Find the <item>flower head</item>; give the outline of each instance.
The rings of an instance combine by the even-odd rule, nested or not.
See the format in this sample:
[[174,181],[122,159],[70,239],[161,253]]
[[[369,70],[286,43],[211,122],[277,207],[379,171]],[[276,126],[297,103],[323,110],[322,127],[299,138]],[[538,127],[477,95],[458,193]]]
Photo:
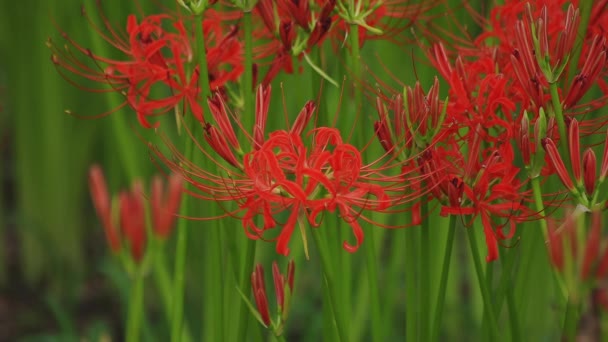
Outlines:
[[[90,21],[92,26],[103,40],[123,56],[117,59],[104,56],[76,42],[66,32],[62,33],[63,38],[68,42],[63,49],[56,46],[50,39],[48,44],[52,51],[52,60],[58,70],[69,82],[87,90],[98,92],[117,92],[125,97],[125,102],[118,109],[125,105],[133,108],[141,125],[147,128],[159,126],[149,118],[174,110],[178,106],[184,104],[190,108],[193,114],[201,122],[203,118],[198,82],[199,75],[198,66],[194,65],[192,34],[188,29],[190,23],[179,17],[167,14],[145,16],[140,21],[134,14],[128,17],[126,25],[126,34],[118,32],[101,13],[104,27],[98,27]],[[226,82],[236,80],[243,70],[242,63],[242,47],[236,36],[234,28],[225,28],[218,16],[213,10],[208,10],[204,19],[194,19],[192,25],[202,25],[205,34],[210,87],[215,90],[222,88]],[[99,84],[98,88],[85,87],[86,80]],[[156,98],[152,95],[161,93],[153,90],[159,88],[166,88],[161,97]],[[85,82],[73,78],[74,76],[83,78]]]

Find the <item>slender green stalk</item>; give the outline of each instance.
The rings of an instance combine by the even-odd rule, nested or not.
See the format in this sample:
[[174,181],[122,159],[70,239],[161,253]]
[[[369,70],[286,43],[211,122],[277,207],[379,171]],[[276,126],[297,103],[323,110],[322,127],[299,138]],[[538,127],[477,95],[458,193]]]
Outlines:
[[[171,340],[174,342],[179,342],[182,335],[183,307],[185,284],[185,267],[187,252],[188,228],[188,220],[182,219],[178,223],[177,234],[176,255],[175,260],[173,298],[173,318],[171,324]],[[198,69],[200,74],[199,79],[199,85],[201,89],[201,99],[206,99],[210,93],[205,46],[205,41],[203,31],[202,22],[195,24],[195,32],[196,40]],[[192,140],[186,137],[185,146],[185,157],[192,160],[194,145]],[[185,120],[194,135],[198,128],[196,120],[189,114]],[[190,204],[189,197],[185,196],[182,202],[181,209],[181,216],[187,216]],[[200,20],[203,20],[201,15]]]
[[[373,341],[383,341],[382,330],[382,312],[380,308],[380,300],[378,283],[377,264],[375,247],[373,226],[365,222],[364,227],[367,242],[362,246],[365,252],[367,271],[368,269],[368,282],[370,294],[372,334]],[[362,93],[361,88],[356,82],[360,82],[361,74],[361,60],[359,42],[359,26],[356,24],[351,24],[349,33],[350,37],[352,67],[354,76],[355,106],[355,111],[360,111],[362,104]],[[357,129],[355,134],[359,146],[365,146],[364,129]],[[369,150],[367,150],[365,154],[369,156]]]
[[417,252],[418,232],[415,226],[414,228],[406,229],[404,232],[406,255],[406,270],[405,277],[406,299],[406,341],[418,341],[419,333],[418,320],[420,313],[420,309],[415,299],[419,295],[418,282],[417,280],[420,273],[416,259],[418,255]]
[[515,264],[516,254],[512,251],[505,253],[501,248],[500,253],[500,259],[502,268],[500,284],[495,296],[496,300],[496,312],[501,312],[505,296],[506,296],[509,313],[509,319],[511,331],[511,341],[521,341],[521,330],[519,322],[520,316],[518,312],[514,296],[514,290],[512,285],[514,281],[513,276],[513,265]]
[[[323,319],[323,326],[324,341],[339,341],[340,339],[337,328],[335,325],[335,320],[329,319]],[[323,278],[322,294],[323,298],[323,309],[324,313],[330,311],[333,318],[335,315],[331,298],[331,294],[326,280],[327,279]],[[328,310],[325,308],[330,308]]]
[[378,284],[377,262],[373,231],[373,226],[366,224],[366,241],[363,247],[365,254],[367,271],[367,275],[370,294],[371,315],[372,331],[372,335],[373,341],[383,341],[382,332],[382,316],[380,306],[380,300]]
[[144,278],[139,269],[135,276],[135,278],[131,286],[131,292],[129,298],[129,303],[126,332],[126,342],[140,342],[140,329],[143,316],[144,292]]
[[216,226],[209,229],[209,239],[205,245],[207,250],[206,258],[209,269],[205,281],[209,290],[208,296],[203,297],[203,303],[209,309],[202,311],[206,313],[203,318],[208,324],[202,324],[203,332],[202,336],[205,336],[205,340],[214,341],[225,341],[224,332],[224,287],[225,285],[223,273],[223,263],[224,259],[222,251],[223,247],[221,236],[221,231],[223,228],[223,219],[219,219],[215,221]]
[[448,235],[445,248],[442,270],[439,287],[438,297],[436,305],[435,314],[432,332],[432,341],[438,341],[440,336],[441,330],[442,316],[444,307],[447,288],[447,284],[452,256],[451,255],[454,241],[456,226],[458,218],[456,215],[450,215]]
[[[241,270],[239,287],[243,293],[249,293],[251,288],[250,276],[253,270],[255,260],[256,244],[256,240],[247,239],[246,244],[244,257],[241,264],[242,268]],[[249,321],[249,309],[245,303],[241,303],[239,313],[237,337],[236,341],[246,341],[247,326]]]
[[507,288],[507,302],[509,313],[509,317],[511,332],[511,341],[523,341],[521,332],[521,328],[519,322],[519,317],[513,291],[512,287]]
[[[254,99],[252,88],[253,79],[252,75],[253,65],[253,33],[252,15],[251,10],[245,10],[243,15],[245,42],[244,84],[241,84],[244,95],[244,114],[242,117],[243,124],[246,130],[253,129],[253,121],[255,116]],[[245,249],[244,258],[241,258],[240,290],[244,293],[249,293],[251,285],[250,280],[250,276],[253,270],[255,260],[256,244],[256,240],[247,239]],[[246,336],[248,321],[249,323],[248,308],[244,303],[240,303],[237,337],[237,341],[244,341]]]
[[[160,247],[154,259],[153,270],[152,274],[153,276],[161,296],[161,300],[164,307],[164,310],[167,316],[167,320],[171,322],[172,316],[172,304],[173,306],[172,294],[171,279],[165,261],[167,258]],[[185,321],[183,326],[182,342],[188,342],[192,340],[188,326]]]
[[339,337],[341,342],[348,342],[350,339],[346,327],[346,323],[343,319],[342,312],[344,308],[340,307],[338,290],[333,276],[335,274],[330,262],[327,248],[321,240],[320,234],[321,234],[319,229],[312,229],[312,234],[320,256],[325,280],[329,289],[329,293],[334,315],[334,319],[337,327]]
[[431,309],[430,290],[430,279],[431,275],[430,260],[430,235],[428,209],[428,204],[427,199],[422,198],[423,203],[421,205],[421,216],[423,220],[421,224],[419,257],[420,271],[420,275],[419,279],[420,283],[419,300],[419,305],[421,313],[420,318],[420,341],[428,341],[430,337],[429,331],[430,327],[430,317],[432,313]]
[[274,335],[276,341],[279,342],[286,342],[286,340],[283,334],[278,336]]
[[493,340],[499,338],[499,334],[497,322],[488,285],[484,279],[484,274],[482,262],[481,260],[474,229],[467,229],[469,242],[476,272],[484,304],[485,313],[489,321],[490,335]]
[[531,179],[533,193],[536,209],[538,213],[541,217],[538,221],[541,227],[545,240],[549,239],[548,238],[548,228],[547,223],[544,216],[545,215],[544,210],[544,204],[542,198],[542,193],[540,185],[540,181],[539,176]]
[[563,328],[563,332],[562,339],[564,341],[576,341],[576,337],[579,317],[579,306],[571,300],[573,298],[569,298],[568,300]]
[[355,99],[356,109],[359,110],[362,103],[362,96],[361,87],[355,83],[360,81],[361,75],[361,66],[359,40],[359,26],[356,24],[350,24],[349,36],[350,36],[351,53],[352,71],[354,75],[354,80],[355,82],[354,88],[355,92]]
[[[173,286],[173,304],[171,326],[171,341],[176,342],[180,341],[183,317],[183,307],[185,280],[185,268],[187,252],[187,231],[188,227],[187,220],[183,219],[180,219],[177,229],[177,238],[175,256],[175,264]],[[181,215],[188,213],[189,197],[185,196],[182,201],[182,206]]]

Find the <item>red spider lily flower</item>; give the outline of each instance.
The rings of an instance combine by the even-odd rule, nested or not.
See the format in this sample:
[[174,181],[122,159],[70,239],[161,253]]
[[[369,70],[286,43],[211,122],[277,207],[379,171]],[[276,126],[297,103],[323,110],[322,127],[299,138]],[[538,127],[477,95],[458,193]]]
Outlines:
[[[122,240],[127,243],[130,256],[137,262],[141,262],[145,253],[145,247],[147,238],[147,210],[142,183],[138,181],[134,182],[131,191],[123,191],[117,196],[118,206],[112,207],[102,169],[95,165],[90,168],[89,181],[91,195],[95,208],[104,228],[108,242],[112,251],[116,253],[121,250]],[[167,194],[163,194],[163,184],[159,177],[154,179],[151,194],[151,221],[153,231],[161,238],[165,239],[169,233],[175,219],[175,214],[178,210],[181,197],[182,179],[179,174],[170,175],[168,190]]]
[[[192,33],[188,31],[182,18],[166,14],[146,16],[139,22],[133,14],[128,17],[125,34],[114,28],[101,12],[104,27],[96,27],[90,19],[91,25],[105,42],[117,50],[124,56],[120,59],[114,59],[102,56],[71,39],[67,33],[61,33],[68,43],[64,49],[57,48],[49,39],[49,46],[52,51],[52,60],[61,74],[71,83],[84,89],[96,92],[117,92],[125,96],[126,100],[118,109],[125,105],[132,107],[137,113],[138,120],[143,127],[149,128],[159,126],[149,121],[150,117],[173,110],[180,105],[188,106],[199,121],[203,121],[202,108],[200,104],[198,80],[198,66],[193,65]],[[226,82],[236,80],[243,70],[242,63],[242,47],[236,36],[236,31],[233,27],[226,33],[215,12],[209,10],[202,22],[205,37],[210,87],[215,90],[223,87]],[[158,98],[152,98],[152,90],[158,87],[166,87],[171,95]],[[98,89],[80,85],[85,83],[72,79],[72,75],[101,84]],[[189,64],[192,72],[186,73]],[[71,46],[80,54],[74,53]]]
[[[498,256],[498,241],[513,238],[515,231],[515,223],[524,219],[524,215],[529,215],[529,211],[524,205],[527,194],[523,189],[523,185],[518,179],[519,169],[513,165],[514,156],[510,144],[505,144],[481,150],[480,146],[481,142],[480,136],[482,132],[478,125],[477,132],[472,136],[479,138],[466,142],[469,147],[466,157],[457,145],[431,148],[421,162],[423,173],[428,179],[429,187],[433,189],[432,194],[442,202],[441,215],[462,215],[481,218],[488,250],[487,261],[494,261]],[[496,222],[501,220],[506,222]]]
[[253,294],[257,308],[258,318],[263,325],[272,329],[276,336],[280,336],[283,331],[283,327],[287,319],[290,306],[290,300],[293,294],[294,288],[295,266],[294,260],[288,263],[286,276],[281,274],[277,262],[274,261],[272,267],[273,280],[275,291],[275,295],[279,320],[275,322],[271,319],[269,309],[268,298],[266,290],[264,275],[264,267],[260,264],[256,265],[251,277]]
[[[371,220],[362,214],[366,211],[386,212],[395,201],[395,193],[404,191],[403,178],[398,175],[385,176],[382,172],[401,164],[392,162],[394,158],[387,161],[380,159],[370,164],[364,163],[359,149],[343,141],[339,131],[335,128],[321,127],[305,130],[316,108],[313,102],[308,102],[301,111],[291,127],[265,134],[265,123],[267,119],[271,88],[262,85],[258,90],[256,100],[255,126],[252,133],[242,132],[248,141],[249,151],[243,151],[230,141],[232,133],[218,134],[212,123],[206,123],[209,133],[206,137],[214,153],[199,149],[205,156],[219,166],[216,171],[201,168],[187,159],[168,142],[173,158],[167,158],[157,148],[153,151],[168,167],[183,174],[186,181],[192,184],[196,191],[191,193],[195,197],[220,203],[235,203],[238,208],[226,212],[225,216],[234,216],[240,219],[246,234],[250,239],[275,240],[277,253],[284,255],[289,254],[289,243],[294,230],[299,226],[306,246],[305,226],[306,222],[314,228],[319,227],[324,214],[337,212],[353,231],[355,243],[343,242],[343,248],[350,252],[356,251],[364,238],[358,219]],[[228,110],[220,97],[209,101],[212,114],[221,130],[225,132],[233,131],[233,127],[225,118],[236,118]],[[286,222],[279,222],[277,218],[280,213],[288,213]],[[280,232],[270,236],[275,228],[280,228]]]

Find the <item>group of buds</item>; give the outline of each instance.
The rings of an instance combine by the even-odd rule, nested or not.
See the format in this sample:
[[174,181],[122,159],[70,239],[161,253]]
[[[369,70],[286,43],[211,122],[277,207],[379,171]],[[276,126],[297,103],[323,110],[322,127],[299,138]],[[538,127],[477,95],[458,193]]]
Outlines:
[[123,251],[123,244],[127,245],[127,252],[136,263],[141,263],[145,255],[147,242],[150,238],[149,234],[153,234],[158,238],[165,240],[171,232],[181,200],[182,192],[182,177],[178,174],[172,174],[169,178],[166,189],[161,178],[157,176],[153,179],[149,199],[145,197],[143,185],[140,181],[135,181],[130,191],[123,191],[117,196],[111,198],[108,192],[104,175],[102,170],[99,166],[95,165],[90,168],[89,183],[91,195],[96,211],[104,228],[107,240],[112,252],[117,253]]
[[602,288],[602,282],[608,275],[608,248],[602,235],[603,224],[601,210],[596,210],[591,213],[591,227],[588,229],[577,224],[576,220],[588,214],[588,210],[579,205],[576,210],[568,215],[565,222],[559,227],[550,227],[548,239],[551,261],[556,268],[563,276],[567,289],[571,295],[579,299],[584,297],[587,293],[581,292],[596,289],[604,305],[608,304],[605,300],[608,296],[607,288]]
[[[273,261],[272,272],[274,285],[277,310],[277,317],[276,321],[271,318],[264,276],[264,270],[261,264],[256,265],[251,277],[252,287],[255,301],[257,308],[257,312],[250,304],[250,309],[259,322],[266,327],[271,329],[276,336],[280,336],[283,332],[284,323],[287,319],[294,288],[295,266],[294,260],[288,263],[286,277],[280,273],[278,265]],[[247,297],[243,296],[244,300]]]
[[542,145],[546,152],[551,166],[554,168],[558,176],[564,185],[578,202],[588,208],[598,205],[600,201],[606,199],[599,199],[599,194],[598,189],[605,179],[608,174],[608,132],[605,141],[605,147],[600,168],[599,178],[597,175],[597,159],[595,153],[592,148],[587,148],[583,154],[582,161],[580,154],[580,141],[579,124],[576,119],[571,119],[568,128],[568,142],[571,175],[562,158],[554,141],[549,137],[541,139]]
[[[439,97],[439,80],[435,77],[434,82],[426,95],[418,81],[414,87],[404,87],[403,95],[399,94],[385,102],[379,96],[376,101],[376,108],[380,119],[374,123],[376,136],[387,153],[397,155],[404,160],[424,149],[433,143],[441,129],[447,113],[447,101],[441,101]],[[389,117],[388,112],[392,112],[392,117]]]

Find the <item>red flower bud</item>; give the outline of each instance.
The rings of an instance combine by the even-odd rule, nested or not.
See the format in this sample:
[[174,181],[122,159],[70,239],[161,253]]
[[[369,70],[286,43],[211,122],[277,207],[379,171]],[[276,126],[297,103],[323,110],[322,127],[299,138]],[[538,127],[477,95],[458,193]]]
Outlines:
[[580,148],[580,144],[579,127],[578,123],[576,119],[572,119],[569,126],[568,137],[568,142],[572,168],[574,178],[579,185],[581,182],[581,171]]
[[588,196],[592,196],[595,189],[596,175],[596,158],[595,154],[591,148],[589,148],[584,152],[583,159],[583,177],[585,189]]
[[572,181],[564,164],[556,146],[554,142],[549,138],[544,138],[541,142],[547,154],[552,165],[556,171],[558,176],[569,191],[575,192],[576,190]]
[[91,167],[89,174],[89,186],[92,200],[98,216],[103,226],[109,246],[113,252],[118,252],[121,247],[119,233],[112,219],[110,197],[107,191],[107,187],[104,175],[102,170],[97,164]]

